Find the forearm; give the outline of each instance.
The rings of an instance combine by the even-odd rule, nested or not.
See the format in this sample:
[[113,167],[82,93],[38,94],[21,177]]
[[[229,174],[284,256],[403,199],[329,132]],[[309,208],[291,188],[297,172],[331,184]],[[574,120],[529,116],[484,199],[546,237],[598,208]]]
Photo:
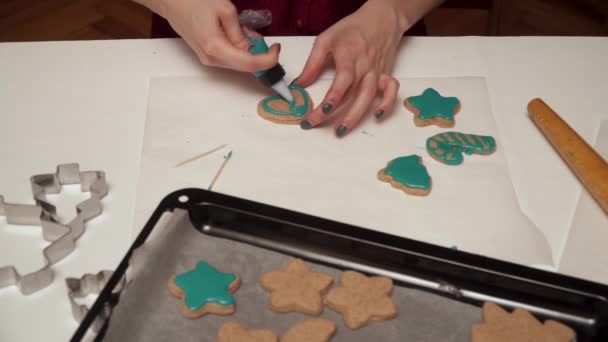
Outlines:
[[369,3],[378,2],[390,3],[395,10],[399,18],[400,26],[404,32],[421,19],[432,10],[442,4],[446,0],[368,0]]
[[157,14],[163,17],[166,17],[167,9],[166,3],[165,0],[132,0],[132,1],[140,4],[146,7]]

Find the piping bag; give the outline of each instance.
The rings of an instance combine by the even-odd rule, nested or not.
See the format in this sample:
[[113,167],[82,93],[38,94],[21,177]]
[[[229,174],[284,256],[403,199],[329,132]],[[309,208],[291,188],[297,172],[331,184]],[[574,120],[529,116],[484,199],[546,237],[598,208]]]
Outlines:
[[[271,88],[285,99],[288,103],[293,104],[294,99],[284,79],[286,73],[280,64],[276,64],[275,66],[269,69],[254,72],[255,77],[265,86]],[[247,35],[246,36],[251,45],[248,50],[252,54],[260,54],[267,53],[269,49],[263,37],[262,36],[256,37],[251,37]]]

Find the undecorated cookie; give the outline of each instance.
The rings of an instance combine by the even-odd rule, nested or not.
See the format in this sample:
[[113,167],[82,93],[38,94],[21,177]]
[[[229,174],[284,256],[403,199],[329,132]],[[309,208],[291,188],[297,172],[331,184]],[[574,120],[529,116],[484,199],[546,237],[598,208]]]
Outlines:
[[397,316],[397,310],[396,306],[390,297],[393,287],[393,283],[390,278],[382,277],[368,277],[360,273],[352,271],[343,272],[339,287],[332,289],[325,298],[325,303],[333,310],[338,312],[342,315],[345,325],[351,329],[358,329],[373,321],[382,321],[391,319]]
[[176,297],[182,299],[182,310],[185,317],[192,319],[197,318],[206,314],[227,315],[234,313],[235,309],[235,302],[232,295],[238,288],[240,284],[240,278],[236,275],[219,272],[204,261],[199,261],[193,270],[171,277],[168,283],[169,290]]
[[290,85],[289,88],[294,98],[294,103],[287,102],[284,98],[279,95],[270,96],[260,101],[257,110],[259,115],[265,119],[280,124],[300,124],[304,116],[312,109],[313,105],[312,101],[305,89],[295,85]]
[[449,128],[453,127],[455,123],[454,116],[457,114],[461,107],[460,101],[455,97],[443,97],[434,88],[427,88],[421,95],[408,97],[404,102],[405,107],[414,114],[414,122],[416,126],[421,127],[432,125],[436,125],[443,128]]
[[327,319],[315,318],[310,318],[288,329],[281,339],[281,342],[329,342],[331,338],[336,332],[336,327],[335,323]]
[[509,342],[513,341],[522,342],[570,342],[574,341],[575,333],[572,329],[563,324],[553,320],[546,320],[543,325],[531,314],[527,311],[519,308],[514,310],[513,313],[509,313],[494,303],[486,302],[483,306],[483,319],[484,323],[473,325],[471,333],[471,342]]
[[287,312],[299,312],[317,316],[322,312],[323,306],[321,295],[326,292],[333,282],[333,280],[329,275],[319,272],[311,272],[306,264],[301,259],[292,259],[281,269],[265,273],[261,277],[261,284],[264,289],[270,293],[269,299],[271,309],[276,312],[286,313]]
[[395,188],[399,189],[410,195],[425,196],[429,194],[431,190],[431,178],[422,162],[422,158],[416,155],[411,155],[394,159],[388,162],[385,168],[381,169],[377,174],[377,178],[381,181],[389,183]]
[[488,155],[493,153],[496,148],[496,143],[494,137],[454,132],[446,132],[437,134],[427,139],[426,146],[427,152],[436,160],[442,163],[450,165],[458,165],[462,163],[463,159],[463,153],[467,155],[475,154]]
[[227,322],[222,325],[219,331],[215,342],[278,342],[278,337],[271,329],[247,329],[237,322]]

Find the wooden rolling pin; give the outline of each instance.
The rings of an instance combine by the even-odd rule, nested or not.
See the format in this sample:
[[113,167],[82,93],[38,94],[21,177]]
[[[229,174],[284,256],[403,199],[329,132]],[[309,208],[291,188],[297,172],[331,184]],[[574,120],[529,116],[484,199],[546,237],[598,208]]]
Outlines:
[[529,102],[528,109],[531,118],[560,155],[603,209],[608,214],[608,163],[588,144],[555,112],[544,102],[540,99],[536,98]]

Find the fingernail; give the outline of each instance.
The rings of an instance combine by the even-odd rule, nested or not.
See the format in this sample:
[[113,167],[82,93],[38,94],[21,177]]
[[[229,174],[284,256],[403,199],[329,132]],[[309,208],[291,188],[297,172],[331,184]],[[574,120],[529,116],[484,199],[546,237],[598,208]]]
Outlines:
[[310,129],[312,126],[307,120],[303,120],[305,121],[302,121],[300,125],[301,129],[306,130]]
[[333,106],[331,103],[325,103],[322,108],[322,112],[325,114],[327,114],[332,110]]
[[385,112],[383,112],[385,111],[381,109],[377,111],[375,115],[376,118],[379,119],[383,116]]
[[347,129],[348,129],[346,125],[341,125],[336,131],[336,135],[339,137],[341,137],[346,133]]
[[276,44],[278,45],[278,53],[282,52],[281,51],[281,43]]
[[292,85],[296,84],[297,81],[299,77],[297,77],[289,84]]

